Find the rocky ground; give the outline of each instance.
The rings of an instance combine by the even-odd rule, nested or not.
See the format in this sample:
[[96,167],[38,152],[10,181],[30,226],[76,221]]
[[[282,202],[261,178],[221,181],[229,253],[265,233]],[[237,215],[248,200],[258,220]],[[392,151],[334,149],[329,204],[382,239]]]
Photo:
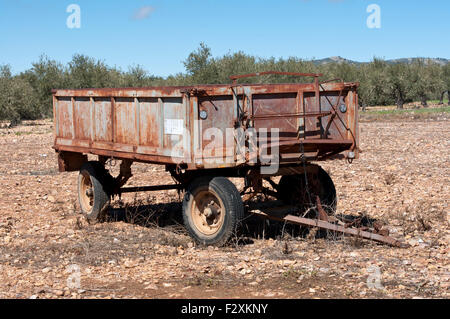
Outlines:
[[[361,124],[361,157],[350,165],[345,161],[329,161],[321,164],[331,174],[338,191],[338,212],[348,214],[365,214],[385,223],[393,236],[409,243],[410,248],[395,248],[363,240],[347,238],[318,239],[313,236],[295,236],[295,227],[284,228],[272,222],[249,218],[244,233],[227,247],[207,248],[194,245],[181,226],[179,196],[176,191],[124,195],[121,201],[116,200],[106,222],[90,225],[80,216],[76,200],[77,173],[58,173],[55,154],[51,147],[53,142],[51,122],[47,121],[0,130],[0,298],[449,298],[450,272],[448,259],[450,180],[450,123],[448,119],[436,118],[429,120],[420,118],[404,121],[378,121]],[[129,185],[145,185],[171,182],[170,176],[159,166],[136,164],[132,166],[135,174]]]

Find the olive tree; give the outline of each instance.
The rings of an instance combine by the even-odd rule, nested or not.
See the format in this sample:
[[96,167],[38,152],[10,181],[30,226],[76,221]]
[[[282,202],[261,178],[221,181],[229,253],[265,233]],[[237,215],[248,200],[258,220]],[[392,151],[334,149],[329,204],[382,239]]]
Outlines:
[[33,98],[33,89],[27,81],[20,77],[12,75],[9,65],[0,66],[0,120],[9,120],[13,126],[24,119],[32,119],[39,118],[41,114],[39,108],[37,107]]
[[68,64],[68,82],[71,88],[93,88],[118,87],[123,85],[123,78],[120,71],[107,65],[102,61],[84,55],[76,54],[72,58],[72,59]]
[[389,92],[386,85],[386,70],[387,64],[383,60],[375,58],[371,63],[364,65],[360,66],[360,69],[358,73],[358,80],[360,83],[360,87],[358,91],[360,95],[360,102],[363,107],[367,106],[382,105],[387,105],[391,100]]
[[408,65],[403,63],[397,63],[386,67],[386,83],[387,89],[390,95],[395,101],[397,109],[403,109],[404,104],[407,99],[408,89]]
[[63,88],[68,86],[67,79],[64,66],[60,63],[54,60],[49,59],[46,55],[41,55],[38,62],[32,63],[32,68],[22,73],[20,77],[29,83],[33,89],[34,94],[32,95],[35,100],[36,106],[39,110],[42,116],[50,116],[52,112],[52,99],[51,90],[54,89]]
[[190,78],[186,78],[194,84],[209,83],[218,83],[218,73],[212,57],[211,50],[207,45],[201,42],[199,48],[195,51],[189,54],[187,58],[183,63]]
[[440,97],[440,101],[439,104],[443,104],[444,102],[444,97],[445,93],[447,93],[448,99],[448,105],[450,105],[450,63],[449,63],[442,67],[442,73],[441,71],[443,87]]
[[420,100],[422,107],[428,107],[427,101],[430,97],[434,97],[436,93],[441,91],[442,87],[441,75],[440,77],[441,68],[436,64],[424,59],[420,59],[413,62],[410,66],[408,74],[409,81],[408,85],[408,89],[413,97],[414,98]]
[[148,86],[157,85],[161,82],[161,78],[150,75],[148,71],[144,69],[141,65],[133,65],[128,67],[128,72],[126,72],[121,75],[123,80],[121,82],[121,86],[128,87],[144,87]]

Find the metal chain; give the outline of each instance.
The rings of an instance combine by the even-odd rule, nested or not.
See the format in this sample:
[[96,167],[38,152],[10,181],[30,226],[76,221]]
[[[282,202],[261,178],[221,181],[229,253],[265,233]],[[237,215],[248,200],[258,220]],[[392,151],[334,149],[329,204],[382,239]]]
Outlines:
[[305,185],[307,194],[310,202],[312,205],[312,200],[311,195],[309,189],[308,179],[306,171],[306,161],[304,147],[302,141],[300,144],[300,149],[302,156],[302,162],[304,170]]

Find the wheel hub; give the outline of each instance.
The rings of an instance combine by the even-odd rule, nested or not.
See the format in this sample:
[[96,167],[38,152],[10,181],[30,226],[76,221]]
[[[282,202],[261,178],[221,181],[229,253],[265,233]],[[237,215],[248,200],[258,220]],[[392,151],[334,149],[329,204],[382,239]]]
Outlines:
[[92,196],[93,198],[93,192],[92,188],[88,188],[87,190],[86,188],[86,195],[91,198]]
[[224,217],[222,213],[222,202],[212,193],[208,191],[203,191],[205,192],[200,192],[194,196],[193,206],[192,213],[192,219],[196,228],[202,233],[206,235],[211,235],[215,233],[219,230],[223,223]]

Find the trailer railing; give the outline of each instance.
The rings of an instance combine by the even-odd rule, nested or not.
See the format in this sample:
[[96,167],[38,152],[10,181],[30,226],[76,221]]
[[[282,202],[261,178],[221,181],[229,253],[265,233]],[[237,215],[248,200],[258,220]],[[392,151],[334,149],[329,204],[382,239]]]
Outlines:
[[[355,135],[338,113],[338,105],[344,89],[339,89],[339,95],[334,105],[326,95],[325,96],[332,110],[323,112],[321,111],[320,92],[325,92],[324,84],[337,81],[344,82],[342,78],[338,78],[326,81],[319,82],[319,77],[324,75],[320,73],[303,73],[291,72],[269,71],[265,71],[263,72],[259,72],[240,75],[233,75],[229,77],[232,81],[232,88],[243,85],[236,82],[240,79],[268,75],[280,75],[306,77],[313,77],[314,79],[315,109],[318,111],[312,112],[284,113],[257,115],[249,114],[247,109],[244,110],[241,118],[242,123],[246,122],[248,126],[249,121],[260,120],[286,119],[291,118],[303,118],[304,124],[307,117],[314,117],[318,120],[323,117],[331,116],[330,117],[325,126],[321,131],[319,140],[328,140],[328,133],[333,122],[337,119],[341,122],[346,131],[350,132],[352,145],[349,154],[347,158],[353,159],[355,149],[357,144]],[[294,139],[285,140],[281,143],[276,144],[304,144],[308,142],[305,135],[304,139],[298,136]],[[339,140],[334,139],[333,143],[341,143],[348,144],[349,140],[345,139]],[[341,131],[337,125],[335,125],[341,136],[345,136],[344,132]],[[356,83],[349,83],[349,85],[356,85]],[[270,147],[270,143],[264,147]],[[316,138],[315,142],[319,142]],[[245,101],[245,95],[243,100]]]

